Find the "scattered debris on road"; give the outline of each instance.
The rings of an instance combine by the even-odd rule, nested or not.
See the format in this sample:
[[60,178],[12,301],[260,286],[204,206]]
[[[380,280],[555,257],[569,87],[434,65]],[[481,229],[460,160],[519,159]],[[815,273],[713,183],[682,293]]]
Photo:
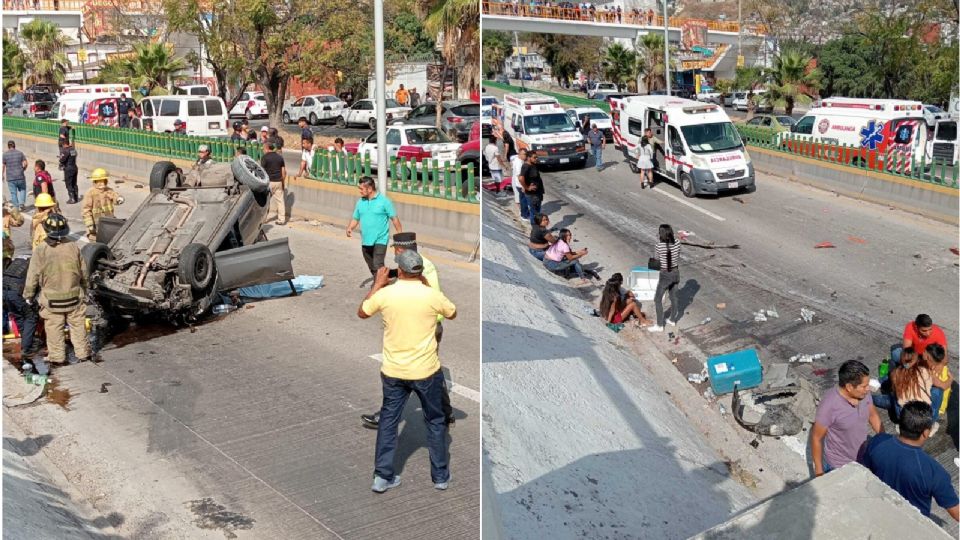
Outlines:
[[864,239],[859,237],[853,236],[848,236],[848,240],[851,242],[861,244],[865,244],[868,242]]
[[832,244],[832,243],[828,241],[824,241],[819,243],[814,246],[814,249],[831,248],[835,248],[836,246]]
[[960,249],[956,248],[958,247],[953,247],[949,250],[955,255],[956,255],[960,256]]
[[801,310],[801,319],[805,322],[809,323],[813,322],[813,318],[816,312],[807,308],[803,307]]
[[716,304],[716,309],[721,310],[725,309],[726,308],[726,304],[724,303],[720,303]]
[[99,393],[103,394],[104,393],[108,393],[108,389],[107,388],[112,385],[112,383],[106,382],[105,382],[101,384],[101,389],[100,387]]
[[794,363],[794,362],[805,363],[812,363],[813,361],[828,358],[827,354],[821,353],[814,354],[800,354],[789,357],[789,362]]
[[741,204],[745,204],[745,202],[742,198],[738,197],[734,196],[736,197],[732,197],[732,201],[733,200]]

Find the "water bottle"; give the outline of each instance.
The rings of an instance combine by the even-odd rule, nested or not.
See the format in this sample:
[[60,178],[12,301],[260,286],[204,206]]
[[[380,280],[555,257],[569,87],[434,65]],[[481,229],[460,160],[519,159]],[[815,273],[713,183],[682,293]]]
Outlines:
[[878,374],[880,379],[887,377],[889,373],[889,364],[890,358],[886,356],[880,363],[878,367]]
[[220,315],[228,313],[236,310],[237,306],[230,304],[220,304],[213,307],[212,312],[216,315]]

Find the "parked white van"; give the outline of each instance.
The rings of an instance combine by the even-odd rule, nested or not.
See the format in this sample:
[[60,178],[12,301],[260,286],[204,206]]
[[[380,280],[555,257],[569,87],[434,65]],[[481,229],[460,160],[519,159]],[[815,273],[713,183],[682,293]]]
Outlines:
[[226,137],[228,133],[227,111],[224,102],[217,96],[167,95],[145,97],[140,104],[143,121],[152,120],[154,132],[174,132],[174,122],[179,119],[186,122],[186,133],[190,135],[220,137]]
[[934,127],[932,139],[927,143],[926,152],[926,163],[928,164],[944,162],[955,167],[960,163],[960,145],[958,145],[958,133],[957,129],[958,117],[954,117],[945,119],[938,121]]
[[502,107],[495,105],[494,110],[502,110],[501,115],[495,115],[494,122],[495,129],[501,129],[509,134],[514,141],[518,149],[526,149],[537,154],[539,162],[545,165],[562,165],[571,164],[581,167],[585,167],[588,155],[583,137],[555,98],[537,93],[505,94]]
[[754,167],[736,128],[721,106],[668,96],[632,96],[610,99],[614,123],[614,145],[622,151],[632,170],[636,172],[637,151],[645,129],[649,127],[656,138],[662,141],[662,148],[657,148],[655,173],[678,184],[685,196],[691,197],[702,194],[712,194],[735,189],[753,189],[755,185]]
[[80,123],[82,113],[87,103],[96,99],[109,98],[119,98],[122,93],[128,98],[133,97],[129,84],[99,84],[73,85],[64,87],[53,110],[56,119],[66,119],[71,122]]

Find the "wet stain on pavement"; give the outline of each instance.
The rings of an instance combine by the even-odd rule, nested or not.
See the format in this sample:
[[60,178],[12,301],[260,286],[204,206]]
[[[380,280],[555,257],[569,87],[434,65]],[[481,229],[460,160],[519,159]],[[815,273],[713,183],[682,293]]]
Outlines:
[[194,524],[201,529],[216,530],[221,530],[227,539],[234,539],[238,537],[234,531],[252,529],[255,520],[237,513],[229,511],[222,505],[217,503],[210,497],[186,502],[185,504],[195,516]]
[[48,383],[46,390],[46,401],[57,405],[67,411],[71,410],[70,407],[71,392],[66,388],[60,388],[59,381],[55,378],[51,378]]
[[2,351],[4,359],[12,365],[19,371],[22,371],[22,357],[20,349],[19,341],[7,341],[3,343]]

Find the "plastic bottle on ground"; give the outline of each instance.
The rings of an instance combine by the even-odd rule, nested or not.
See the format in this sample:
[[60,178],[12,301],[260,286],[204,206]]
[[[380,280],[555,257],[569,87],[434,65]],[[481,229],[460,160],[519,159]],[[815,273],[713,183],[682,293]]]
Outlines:
[[225,314],[236,310],[237,306],[230,304],[220,304],[213,307],[212,312],[217,315]]

